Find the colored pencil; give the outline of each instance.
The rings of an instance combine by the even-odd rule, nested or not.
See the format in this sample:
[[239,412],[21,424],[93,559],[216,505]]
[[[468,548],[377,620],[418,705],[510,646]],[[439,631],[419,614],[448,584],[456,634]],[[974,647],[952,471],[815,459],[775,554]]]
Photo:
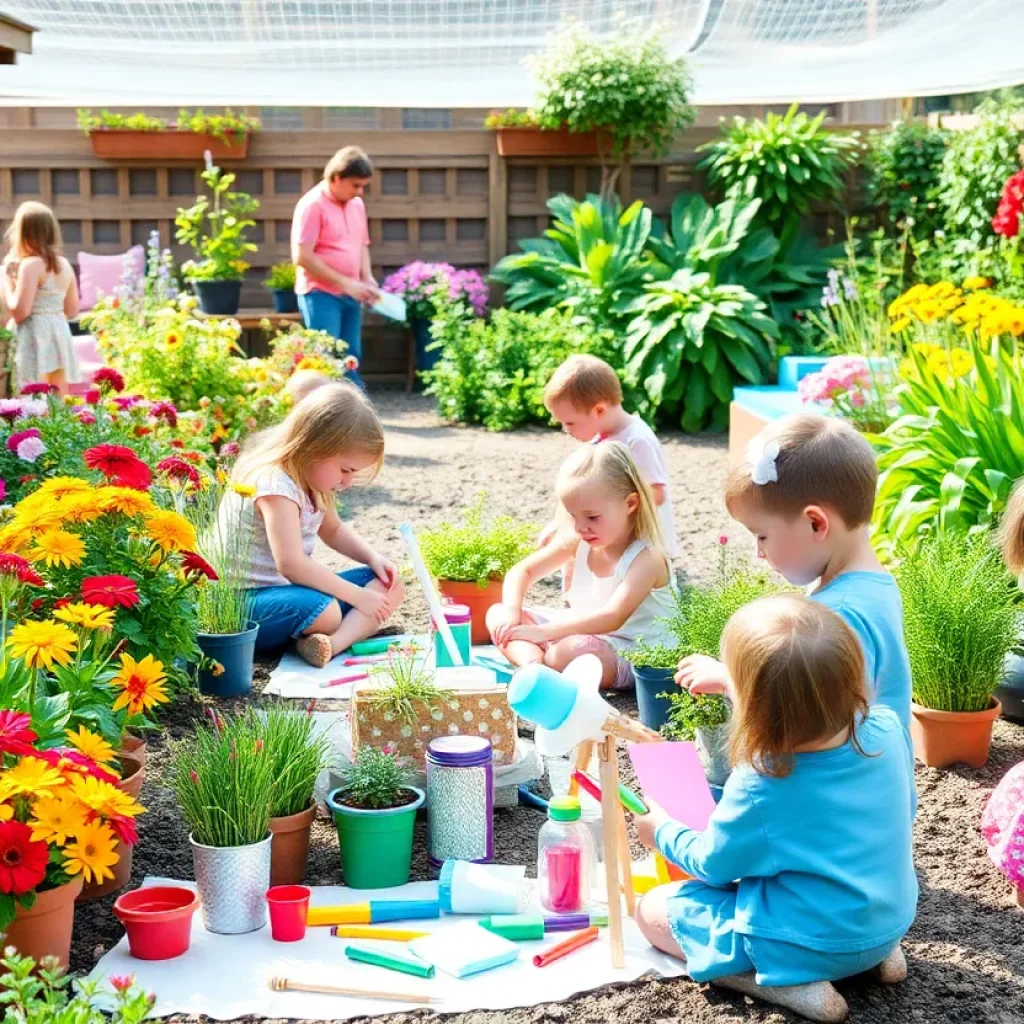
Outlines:
[[597,940],[600,930],[596,927],[590,927],[569,937],[561,942],[550,947],[543,952],[533,957],[534,966],[543,967]]

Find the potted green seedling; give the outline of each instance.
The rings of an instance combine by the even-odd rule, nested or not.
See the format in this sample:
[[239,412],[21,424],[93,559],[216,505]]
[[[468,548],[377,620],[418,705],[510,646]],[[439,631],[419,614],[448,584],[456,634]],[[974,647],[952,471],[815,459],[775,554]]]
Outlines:
[[274,311],[281,314],[298,312],[298,300],[295,292],[296,268],[292,262],[284,261],[273,265],[263,283],[266,288],[272,292]]
[[641,640],[624,652],[624,657],[632,664],[640,720],[647,727],[658,730],[667,723],[671,707],[666,692],[675,688],[674,677],[679,662],[685,651],[678,646],[649,645]]
[[355,760],[343,774],[344,784],[327,795],[327,801],[337,828],[344,881],[349,887],[361,889],[382,888],[404,885],[409,880],[415,816],[425,799],[425,793],[409,784],[410,772],[406,764],[388,749],[362,745],[355,756]]
[[731,705],[725,697],[718,695],[694,695],[683,689],[676,688],[660,695],[669,705],[667,720],[661,729],[662,735],[668,740],[694,742],[709,783],[714,786],[723,786],[731,770],[729,755],[729,725],[731,714]]

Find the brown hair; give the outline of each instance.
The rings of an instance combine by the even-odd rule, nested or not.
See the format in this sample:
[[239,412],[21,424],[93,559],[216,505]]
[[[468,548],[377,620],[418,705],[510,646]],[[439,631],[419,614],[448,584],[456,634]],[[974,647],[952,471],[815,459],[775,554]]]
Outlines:
[[871,445],[848,423],[840,418],[806,414],[785,416],[763,429],[755,439],[758,445],[775,443],[778,447],[775,468],[778,480],[758,485],[754,483],[749,454],[730,466],[726,477],[725,502],[731,513],[739,503],[754,502],[768,512],[789,517],[797,515],[809,505],[820,505],[836,511],[850,530],[870,523],[874,505],[878,471]]
[[792,754],[798,746],[831,738],[847,727],[856,750],[863,754],[855,735],[857,718],[868,711],[865,683],[865,665],[859,641],[843,620],[828,608],[801,595],[789,594],[761,598],[744,606],[731,617],[723,633],[720,651],[734,687],[737,701],[732,724],[731,752],[733,763],[749,763],[757,772],[779,778],[788,775],[793,768]]
[[997,537],[1001,546],[1005,563],[1012,573],[1019,576],[1024,570],[1024,478],[1015,486],[1002,517]]
[[346,146],[335,153],[328,162],[324,171],[324,180],[329,182],[337,178],[370,178],[373,174],[373,166],[368,156],[362,148],[355,146]]
[[60,262],[62,243],[59,225],[51,209],[44,204],[28,200],[19,206],[5,236],[8,245],[20,256],[28,255],[41,257],[48,272],[57,275],[61,269]]
[[[306,470],[311,464],[343,454],[363,454],[376,461],[360,482],[368,482],[376,476],[383,464],[384,448],[383,430],[372,404],[360,389],[345,381],[318,388],[298,402],[282,423],[255,436],[245,447],[237,462],[232,475],[236,482],[251,483],[261,470],[276,466],[282,469],[303,489],[309,490]],[[324,511],[333,499],[331,494],[311,492],[318,509]]]
[[565,397],[578,410],[588,412],[601,402],[611,405],[621,405],[623,398],[621,383],[613,368],[601,359],[591,355],[572,355],[554,371],[545,388],[543,398],[546,407],[550,408],[551,403]]

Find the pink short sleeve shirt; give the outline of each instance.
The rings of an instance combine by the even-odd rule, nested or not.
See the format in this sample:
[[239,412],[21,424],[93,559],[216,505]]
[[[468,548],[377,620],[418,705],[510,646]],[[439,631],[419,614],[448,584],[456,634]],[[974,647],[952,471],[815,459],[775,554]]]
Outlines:
[[[370,244],[365,206],[360,198],[356,197],[343,204],[333,200],[322,181],[303,196],[296,206],[293,218],[291,236],[292,243],[313,245],[315,254],[340,274],[357,279],[360,275],[362,247]],[[334,284],[315,277],[299,266],[296,273],[296,292],[302,295],[314,290],[340,295],[342,291]]]

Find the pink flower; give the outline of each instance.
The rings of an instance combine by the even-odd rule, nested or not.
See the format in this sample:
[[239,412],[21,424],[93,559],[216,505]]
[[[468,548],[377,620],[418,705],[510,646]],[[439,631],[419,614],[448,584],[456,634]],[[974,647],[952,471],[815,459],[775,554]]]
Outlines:
[[21,441],[17,446],[16,453],[21,460],[34,464],[38,457],[46,452],[47,448],[44,442],[38,437],[29,437]]
[[20,399],[0,399],[0,417],[10,422],[12,422],[22,415],[22,403]]
[[109,979],[112,987],[119,992],[125,992],[133,986],[134,982],[134,975],[128,975],[126,976],[111,976]]
[[720,535],[718,539],[718,544],[725,546],[728,542],[728,537],[725,535]]
[[26,438],[38,438],[41,436],[40,431],[36,428],[29,428],[29,429],[11,434],[7,439],[6,446],[7,450],[13,453],[17,452],[18,447]]
[[82,409],[77,412],[77,415],[81,423],[88,426],[94,425],[96,423],[96,419],[95,415],[86,409]]

